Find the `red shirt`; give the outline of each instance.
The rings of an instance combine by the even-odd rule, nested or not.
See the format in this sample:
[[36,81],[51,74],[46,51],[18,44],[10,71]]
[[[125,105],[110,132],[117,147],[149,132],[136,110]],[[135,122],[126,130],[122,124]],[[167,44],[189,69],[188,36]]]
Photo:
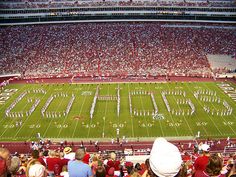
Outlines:
[[[210,177],[206,172],[199,170],[197,170],[194,174],[194,176],[192,177]],[[216,177],[225,177],[225,175],[220,174]]]
[[6,175],[7,169],[6,161],[0,157],[0,176],[3,175],[4,177],[5,173]]
[[208,163],[209,157],[204,155],[199,157],[198,157],[195,162],[194,165],[195,170],[199,170],[204,171],[206,170],[206,167]]
[[[115,171],[121,170],[119,169],[120,161],[116,160],[115,161],[109,160],[107,163],[108,170],[112,167],[116,168],[115,169]],[[107,170],[107,172],[108,172],[108,171]]]
[[58,170],[60,173],[62,170],[62,168],[63,164],[61,159],[56,157],[50,158],[50,157],[46,159],[47,167],[48,167],[48,171],[53,171]]
[[44,158],[39,157],[38,160],[42,165],[46,167],[46,164],[44,160],[42,159]]
[[89,164],[90,154],[88,153],[86,153],[83,159],[83,162],[87,164]]
[[210,176],[206,174],[208,173],[206,173],[201,170],[197,170],[194,174],[194,177],[208,177]]

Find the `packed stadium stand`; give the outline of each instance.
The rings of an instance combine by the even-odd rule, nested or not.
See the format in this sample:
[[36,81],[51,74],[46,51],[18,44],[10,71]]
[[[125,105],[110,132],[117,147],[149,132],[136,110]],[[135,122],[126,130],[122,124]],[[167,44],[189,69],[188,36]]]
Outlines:
[[127,23],[102,23],[92,24],[67,24],[5,27],[1,28],[1,56],[2,60],[1,65],[1,74],[20,73],[26,76],[46,76],[51,74],[58,75],[65,73],[70,74],[88,74],[90,75],[101,74],[113,76],[146,75],[156,76],[161,75],[172,75],[199,76],[212,77],[212,72],[207,58],[207,54],[216,54],[235,55],[235,45],[236,41],[235,32],[235,28],[226,28],[219,26],[212,28],[207,25],[199,28],[199,25],[179,25],[148,23],[133,24]]
[[235,2],[231,0],[220,1],[218,0],[190,0],[186,1],[182,0],[158,1],[110,1],[112,0],[104,1],[99,0],[95,1],[83,1],[61,0],[57,0],[53,1],[43,0],[28,1],[22,0],[13,0],[11,1],[2,1],[1,4],[1,8],[11,9],[15,9],[20,8],[18,9],[35,8],[37,9],[42,8],[52,8],[73,7],[82,7],[105,6],[103,7],[110,6],[142,6],[181,6],[187,6],[208,7],[230,7],[235,6]]

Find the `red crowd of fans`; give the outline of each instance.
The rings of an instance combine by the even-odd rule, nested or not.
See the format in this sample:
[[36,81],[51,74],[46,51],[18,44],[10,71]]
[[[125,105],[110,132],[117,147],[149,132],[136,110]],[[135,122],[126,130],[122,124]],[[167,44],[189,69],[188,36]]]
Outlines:
[[57,0],[53,1],[43,0],[11,0],[10,2],[8,1],[2,1],[5,3],[0,4],[0,8],[24,8],[22,9],[29,8],[53,8],[70,7],[101,6],[184,6],[188,6],[207,7],[230,7],[235,6],[234,2],[230,0],[226,1],[209,0],[193,1],[180,0],[168,1],[108,1],[79,1]]
[[184,75],[211,75],[210,67],[207,59],[206,54],[236,54],[235,44],[236,38],[234,29],[214,28],[186,27],[171,26],[154,23],[91,23],[89,24],[74,24],[42,25],[22,26],[4,27],[0,29],[0,49],[1,51],[0,74],[18,73],[22,73],[26,76],[37,76],[51,74],[74,73],[84,73],[91,74],[98,73],[114,75],[140,75],[144,74],[151,75],[159,75],[174,74]]
[[[39,143],[33,142],[31,143],[32,152],[30,155],[22,154],[14,154],[11,158],[9,150],[0,146],[0,176],[6,176],[7,174],[20,177],[31,176],[37,177],[48,176],[72,176],[76,173],[80,173],[84,172],[86,166],[89,171],[88,176],[105,177],[142,177],[140,176],[146,177],[167,176],[172,177],[176,176],[183,177],[189,176],[198,177],[214,176],[229,177],[233,177],[236,173],[236,154],[232,152],[224,164],[224,157],[220,153],[216,154],[210,151],[211,146],[209,144],[211,141],[205,144],[201,143],[192,145],[194,152],[188,154],[181,146],[177,146],[167,141],[163,138],[157,138],[154,143],[150,152],[150,156],[145,160],[135,163],[131,161],[125,160],[124,156],[118,156],[114,151],[109,154],[104,154],[100,152],[94,153],[88,153],[82,145],[77,150],[65,142],[61,144],[61,148],[54,150],[50,148],[51,142],[40,141]],[[75,161],[84,165],[83,169],[78,168],[74,169],[70,166],[70,163]],[[229,144],[232,141],[227,140]]]

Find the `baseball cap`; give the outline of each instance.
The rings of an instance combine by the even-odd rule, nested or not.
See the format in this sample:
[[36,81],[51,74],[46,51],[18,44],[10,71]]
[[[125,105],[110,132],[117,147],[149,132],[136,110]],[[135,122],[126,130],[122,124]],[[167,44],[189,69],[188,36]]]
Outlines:
[[69,147],[65,147],[63,151],[65,155],[66,154],[67,154],[71,152],[73,150]]
[[211,147],[207,144],[203,144],[199,147],[199,151],[200,150],[208,152],[210,148]]
[[157,138],[154,143],[151,151],[150,156],[149,163],[150,161],[150,166],[152,170],[157,176],[162,177],[174,177],[180,170],[182,162],[181,154],[176,146],[166,140],[167,139],[161,138]]

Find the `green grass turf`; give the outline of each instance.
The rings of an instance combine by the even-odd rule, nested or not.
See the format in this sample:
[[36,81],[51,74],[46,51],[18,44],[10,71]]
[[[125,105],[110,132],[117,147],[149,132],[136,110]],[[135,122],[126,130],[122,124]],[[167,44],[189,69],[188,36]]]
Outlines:
[[[4,104],[0,105],[0,141],[26,140],[35,139],[38,132],[45,138],[62,138],[67,139],[86,138],[90,139],[99,138],[103,138],[103,131],[106,139],[116,138],[117,134],[116,129],[119,128],[120,132],[120,137],[125,136],[129,138],[156,137],[160,136],[169,137],[194,137],[200,130],[202,138],[236,137],[236,103],[217,86],[217,82],[174,82],[170,83],[124,83],[100,84],[99,96],[112,95],[116,96],[118,84],[120,87],[120,117],[117,116],[117,100],[97,100],[93,119],[90,119],[90,110],[96,90],[97,84],[40,84],[13,84],[9,85],[4,89],[18,89]],[[138,90],[152,91],[160,114],[164,116],[164,120],[154,120],[152,116],[130,116],[128,93],[134,91],[140,91]],[[184,90],[186,93],[186,98],[189,98],[195,106],[196,112],[192,115],[177,116],[168,112],[161,95],[162,90]],[[214,109],[220,109],[224,107],[222,103],[205,103],[194,97],[193,92],[200,89],[216,91],[216,96],[222,100],[226,100],[233,109],[232,115],[228,116],[219,116],[208,114],[203,109],[204,104]],[[14,112],[29,110],[33,103],[28,103],[28,98],[39,98],[41,101],[31,116],[23,117],[23,123],[21,127],[16,127],[16,122],[20,118],[5,117],[5,110],[18,96],[26,90],[30,90],[32,92],[28,94],[11,110]],[[58,97],[54,99],[47,109],[49,111],[62,111],[66,109],[68,103],[71,98],[71,94],[74,93],[76,97],[68,116],[57,118],[42,118],[40,111],[51,94],[56,94],[62,92],[67,93],[69,97]],[[132,106],[137,110],[153,110],[152,98],[148,95],[132,95]],[[175,100],[183,98],[178,95],[173,96],[167,95],[167,100],[169,101],[170,107],[176,110],[181,109],[186,110],[190,108],[188,105],[177,105]],[[43,89],[47,92],[46,94],[38,93],[32,93],[33,89],[39,89]],[[235,84],[229,83],[232,87],[236,88]]]

